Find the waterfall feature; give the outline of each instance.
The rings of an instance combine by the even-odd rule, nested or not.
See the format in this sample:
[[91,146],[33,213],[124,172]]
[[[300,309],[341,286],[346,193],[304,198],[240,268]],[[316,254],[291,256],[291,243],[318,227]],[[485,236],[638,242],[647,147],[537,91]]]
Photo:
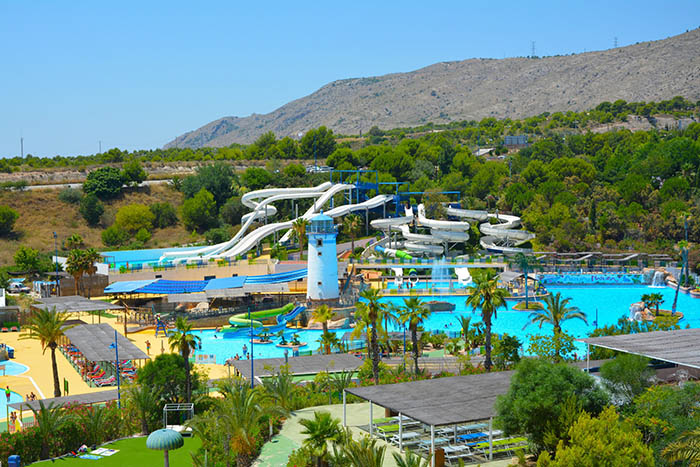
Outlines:
[[661,271],[656,271],[654,275],[652,280],[651,287],[665,287],[665,273]]
[[629,313],[629,321],[642,321],[642,312],[644,309],[644,305],[641,303],[634,303],[630,306]]
[[451,277],[448,265],[445,265],[444,257],[441,259],[434,259],[433,264],[431,276],[432,283],[432,287],[440,289],[446,289],[450,287]]

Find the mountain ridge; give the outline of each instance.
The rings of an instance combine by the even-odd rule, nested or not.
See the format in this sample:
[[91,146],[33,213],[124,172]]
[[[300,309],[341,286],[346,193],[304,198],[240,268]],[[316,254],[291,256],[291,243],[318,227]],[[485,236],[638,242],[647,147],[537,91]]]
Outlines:
[[700,50],[700,28],[672,37],[608,50],[539,58],[511,58],[501,59],[473,58],[465,60],[435,63],[413,71],[369,77],[339,79],[328,83],[309,95],[296,99],[267,114],[253,114],[247,117],[223,117],[178,137],[166,144],[164,148],[175,147],[229,146],[234,143],[249,144],[266,131],[273,131],[278,137],[295,136],[300,132],[324,125],[341,134],[355,134],[368,131],[373,125],[385,129],[420,125],[428,122],[443,123],[458,120],[479,120],[486,117],[507,118],[521,118],[546,112],[589,109],[604,101],[659,101],[680,95],[692,100],[700,99],[700,55],[693,51]]

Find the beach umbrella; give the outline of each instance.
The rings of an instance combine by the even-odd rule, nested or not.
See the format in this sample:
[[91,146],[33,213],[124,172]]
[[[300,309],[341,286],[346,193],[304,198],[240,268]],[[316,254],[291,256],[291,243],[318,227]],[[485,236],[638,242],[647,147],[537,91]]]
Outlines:
[[164,462],[165,467],[169,467],[169,451],[172,450],[177,449],[183,446],[184,442],[183,438],[180,433],[170,429],[162,429],[152,432],[147,439],[147,448],[151,449],[164,450]]

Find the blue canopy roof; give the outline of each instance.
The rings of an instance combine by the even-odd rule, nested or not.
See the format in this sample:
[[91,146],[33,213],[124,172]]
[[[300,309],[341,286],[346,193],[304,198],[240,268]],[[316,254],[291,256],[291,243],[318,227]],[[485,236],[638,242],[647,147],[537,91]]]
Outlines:
[[221,278],[209,280],[204,290],[215,290],[233,288],[242,288],[246,280],[246,276],[237,276],[235,277]]
[[114,282],[104,289],[104,293],[139,293],[162,294],[180,294],[200,292],[207,290],[215,290],[241,288],[245,285],[256,284],[275,284],[295,281],[305,278],[308,274],[308,268],[268,275],[252,276],[241,276],[213,279],[205,281],[179,281],[162,279]]
[[104,293],[132,293],[141,288],[151,284],[157,281],[157,278],[152,280],[121,281],[113,283],[104,289]]
[[203,292],[208,282],[209,281],[177,281],[160,279],[137,290],[137,292],[143,293],[162,294],[180,294],[198,292]]
[[248,276],[245,282],[246,285],[253,284],[272,284],[289,282],[305,278],[308,274],[308,268],[298,270],[274,274],[257,276]]

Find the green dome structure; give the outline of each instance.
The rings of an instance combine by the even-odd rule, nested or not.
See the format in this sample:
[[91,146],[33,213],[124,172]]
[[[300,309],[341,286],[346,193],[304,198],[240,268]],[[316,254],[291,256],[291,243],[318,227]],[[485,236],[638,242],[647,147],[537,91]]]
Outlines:
[[164,450],[164,462],[165,467],[169,467],[169,451],[180,448],[184,445],[184,440],[181,434],[171,429],[161,429],[153,432],[149,435],[146,442],[147,448],[157,450]]

